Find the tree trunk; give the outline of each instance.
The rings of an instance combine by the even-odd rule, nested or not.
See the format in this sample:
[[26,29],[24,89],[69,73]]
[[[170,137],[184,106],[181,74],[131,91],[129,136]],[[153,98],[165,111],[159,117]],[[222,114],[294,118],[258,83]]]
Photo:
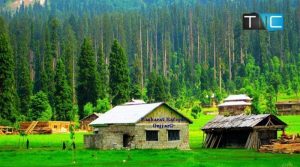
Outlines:
[[201,61],[200,52],[200,32],[198,27],[198,31],[197,42],[197,53],[198,63],[199,65]]
[[216,51],[215,40],[215,36],[214,39],[214,54],[213,52],[214,60],[214,79],[216,79]]
[[140,52],[141,66],[141,89],[143,92],[144,83],[143,79],[144,75],[143,68],[143,57],[142,42],[142,32],[141,27],[142,29],[141,21],[141,17],[140,20],[140,28],[139,35],[140,39],[139,37],[140,41]]

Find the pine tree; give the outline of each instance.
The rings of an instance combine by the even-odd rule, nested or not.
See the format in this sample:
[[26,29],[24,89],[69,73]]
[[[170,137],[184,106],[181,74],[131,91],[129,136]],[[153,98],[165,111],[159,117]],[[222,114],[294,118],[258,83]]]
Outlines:
[[147,89],[147,94],[149,101],[149,102],[153,102],[155,100],[154,97],[154,90],[156,86],[157,78],[157,74],[155,72],[151,72],[153,73],[150,73],[148,80]]
[[18,42],[17,46],[15,43],[15,47],[16,63],[16,84],[18,96],[20,100],[20,113],[25,116],[29,115],[28,114],[29,107],[31,94],[32,94],[32,85],[30,75],[29,57],[30,55],[29,47],[30,35],[30,28],[28,22],[30,22],[28,18],[26,16],[24,17],[20,17],[23,19],[16,26],[17,31],[21,33],[17,33],[15,39],[14,43]]
[[1,110],[0,120],[7,120],[11,122],[15,122],[17,118],[17,97],[15,85],[15,80],[14,73],[15,67],[12,50],[10,45],[9,38],[7,33],[6,26],[3,19],[0,16],[0,112]]
[[98,96],[100,99],[104,99],[104,98],[108,97],[108,77],[107,66],[105,62],[105,59],[104,54],[102,48],[102,46],[99,46],[98,52],[97,55],[97,64],[98,80],[97,84],[98,88]]
[[45,40],[44,63],[44,67],[42,70],[42,91],[48,95],[48,98],[51,106],[54,106],[54,93],[55,89],[54,78],[54,59],[53,55],[54,51],[52,51],[52,49],[48,30],[46,27],[45,36]]
[[57,63],[56,69],[55,82],[55,92],[54,103],[56,114],[55,119],[61,121],[70,120],[70,113],[72,110],[72,94],[70,86],[68,85],[66,76],[65,71],[65,67],[62,61],[62,60],[59,59]]
[[121,104],[129,100],[129,95],[130,91],[129,84],[129,73],[127,56],[125,54],[122,47],[119,44],[117,40],[114,40],[111,50],[110,57],[109,69],[110,75],[109,85],[110,87],[112,102],[112,104],[115,105]]
[[38,93],[31,97],[30,107],[29,112],[29,120],[50,121],[48,120],[51,120],[52,114],[53,114],[52,111],[47,95],[42,91],[39,91]]
[[140,57],[136,55],[135,58],[133,65],[132,71],[131,74],[131,88],[130,97],[136,99],[141,99],[142,97],[142,76],[141,65]]
[[65,64],[66,70],[66,75],[68,83],[70,86],[72,90],[73,103],[75,103],[76,99],[75,85],[76,85],[75,81],[76,63],[76,58],[77,50],[76,45],[77,43],[75,35],[70,24],[66,24],[65,31],[64,30],[65,36],[63,40],[62,53],[63,51],[63,59]]
[[81,52],[80,56],[78,60],[79,71],[78,72],[78,81],[77,94],[78,100],[79,114],[82,119],[84,115],[83,108],[86,103],[90,102],[95,105],[98,97],[97,96],[97,83],[96,68],[96,64],[94,54],[95,56],[92,46],[91,40],[85,38],[81,48]]
[[30,71],[29,66],[27,60],[24,60],[27,58],[22,58],[24,59],[19,59],[21,60],[19,68],[19,72],[18,85],[17,83],[18,88],[17,90],[20,101],[20,111],[24,116],[28,116],[29,106],[30,102],[30,98],[32,94],[32,85],[30,75]]
[[168,82],[164,76],[163,75],[159,75],[157,78],[156,85],[154,89],[154,98],[156,102],[167,101],[169,96],[168,86]]

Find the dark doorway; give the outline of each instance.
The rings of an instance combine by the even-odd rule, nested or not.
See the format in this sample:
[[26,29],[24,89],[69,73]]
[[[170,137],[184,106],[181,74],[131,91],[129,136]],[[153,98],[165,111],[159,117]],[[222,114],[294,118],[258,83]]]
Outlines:
[[123,134],[123,147],[129,147],[130,145],[131,136],[127,134]]

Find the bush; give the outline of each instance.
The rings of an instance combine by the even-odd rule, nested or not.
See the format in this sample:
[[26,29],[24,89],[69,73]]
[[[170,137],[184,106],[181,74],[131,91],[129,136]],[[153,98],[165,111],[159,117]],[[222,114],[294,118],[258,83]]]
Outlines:
[[111,108],[110,102],[108,98],[103,98],[105,99],[99,99],[97,100],[97,104],[95,108],[94,107],[94,112],[101,113],[103,113],[107,111]]
[[108,98],[103,98],[105,99],[98,99],[97,102],[96,106],[93,106],[93,104],[89,102],[84,105],[84,116],[87,116],[95,112],[98,113],[103,113],[107,111],[111,108],[110,102]]
[[45,121],[49,121],[52,117],[52,109],[49,103],[47,95],[44,92],[40,91],[38,93],[31,97],[31,101],[29,111],[30,114],[29,119],[32,120]]
[[84,116],[87,116],[93,113],[94,109],[92,103],[89,102],[85,104],[84,107]]
[[195,105],[195,107],[194,105],[191,111],[191,116],[195,119],[197,119],[199,114],[200,112],[201,114],[202,109],[199,105]]

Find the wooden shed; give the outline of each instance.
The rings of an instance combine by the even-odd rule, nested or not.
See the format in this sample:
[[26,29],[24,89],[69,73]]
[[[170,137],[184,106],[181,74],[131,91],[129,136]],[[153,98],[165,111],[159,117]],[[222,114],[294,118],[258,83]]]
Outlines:
[[69,131],[69,127],[74,123],[72,123],[69,121],[32,121],[30,122],[24,122],[20,123],[20,131],[22,131],[26,133],[27,134],[43,134],[60,133],[68,133]]
[[91,131],[94,129],[90,126],[89,125],[90,123],[95,120],[100,116],[103,114],[101,113],[94,113],[92,114],[91,114],[87,116],[80,120],[80,129],[86,131]]
[[232,148],[239,148],[258,149],[261,145],[270,144],[270,139],[277,139],[277,130],[284,130],[287,124],[282,121],[274,115],[267,114],[253,115],[246,115],[242,114],[240,115],[226,117],[224,116],[218,116],[214,119],[206,124],[202,129],[205,133],[206,137],[203,143],[204,147],[209,148],[217,148],[221,147]]
[[283,101],[285,102],[280,102],[276,103],[276,107],[279,115],[300,115],[300,101]]
[[8,126],[0,126],[0,135],[11,134],[15,134],[16,133],[15,128]]
[[237,95],[230,95],[222,101],[224,102],[218,105],[219,114],[222,115],[235,115],[244,114],[248,107],[251,111],[251,104],[252,106],[251,100],[252,100],[251,98],[244,94],[241,94]]

